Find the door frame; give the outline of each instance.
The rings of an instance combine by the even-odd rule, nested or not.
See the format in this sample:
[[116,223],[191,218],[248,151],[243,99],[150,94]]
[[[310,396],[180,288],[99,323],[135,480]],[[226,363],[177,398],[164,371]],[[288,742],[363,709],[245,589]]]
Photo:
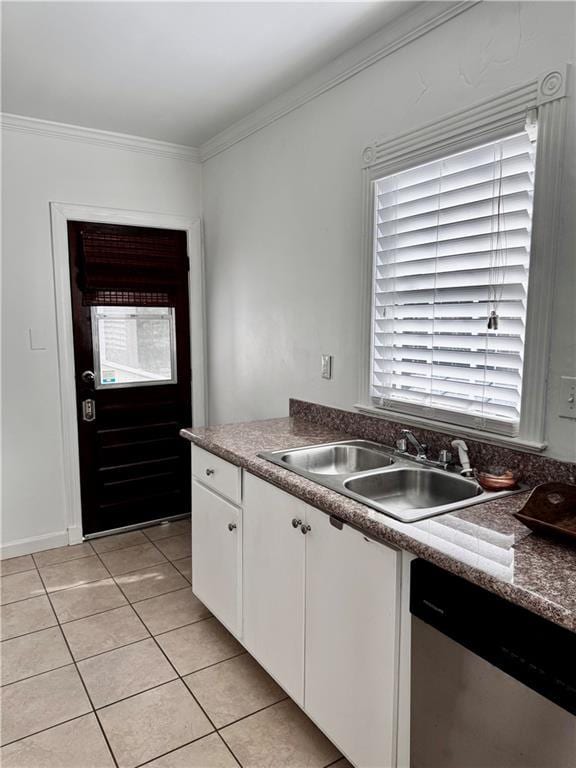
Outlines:
[[83,540],[81,505],[79,445],[78,436],[70,275],[67,225],[68,221],[79,221],[186,231],[189,263],[190,336],[192,379],[192,414],[193,426],[205,426],[207,415],[206,318],[204,282],[204,257],[201,219],[175,215],[54,202],[50,202],[50,209],[54,291],[57,333],[57,347],[64,478],[64,492],[69,544],[79,543]]

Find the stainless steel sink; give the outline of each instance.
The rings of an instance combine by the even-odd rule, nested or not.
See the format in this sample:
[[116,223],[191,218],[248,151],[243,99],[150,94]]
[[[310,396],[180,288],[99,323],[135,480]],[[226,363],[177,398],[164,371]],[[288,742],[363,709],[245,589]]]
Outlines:
[[393,517],[403,522],[416,521],[517,492],[523,488],[511,491],[491,492],[484,491],[474,480],[462,477],[455,466],[445,469],[427,465],[406,453],[368,440],[348,440],[334,443],[261,453],[260,457],[364,504],[383,514]]
[[438,507],[469,499],[482,494],[482,489],[476,482],[448,472],[426,468],[401,468],[385,473],[373,473],[344,481],[344,486],[348,491],[383,507],[392,512],[400,513],[406,510],[424,509]]
[[279,460],[289,468],[298,468],[312,474],[329,475],[347,475],[390,466],[395,460],[388,454],[383,452],[380,447],[374,447],[369,443],[359,441],[355,443],[331,445],[297,449],[286,453]]

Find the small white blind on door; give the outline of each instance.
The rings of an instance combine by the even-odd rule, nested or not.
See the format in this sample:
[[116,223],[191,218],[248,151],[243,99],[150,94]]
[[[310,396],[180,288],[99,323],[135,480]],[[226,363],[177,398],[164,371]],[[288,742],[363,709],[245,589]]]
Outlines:
[[517,433],[520,414],[534,178],[535,144],[525,132],[374,181],[375,212],[372,346],[371,355],[371,400],[378,406],[508,434]]

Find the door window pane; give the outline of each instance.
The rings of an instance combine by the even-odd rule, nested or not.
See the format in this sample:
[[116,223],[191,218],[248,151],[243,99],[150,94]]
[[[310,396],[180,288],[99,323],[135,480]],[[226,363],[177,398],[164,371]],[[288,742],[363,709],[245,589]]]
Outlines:
[[91,308],[96,389],[116,387],[176,383],[176,367],[174,309],[165,307],[109,306],[95,306]]

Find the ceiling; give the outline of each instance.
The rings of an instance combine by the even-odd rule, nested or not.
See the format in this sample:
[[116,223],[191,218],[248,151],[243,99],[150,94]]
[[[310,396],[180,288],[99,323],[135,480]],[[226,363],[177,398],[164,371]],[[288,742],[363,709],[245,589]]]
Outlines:
[[418,4],[417,2],[2,2],[2,108],[4,112],[167,141],[196,147],[279,94]]

